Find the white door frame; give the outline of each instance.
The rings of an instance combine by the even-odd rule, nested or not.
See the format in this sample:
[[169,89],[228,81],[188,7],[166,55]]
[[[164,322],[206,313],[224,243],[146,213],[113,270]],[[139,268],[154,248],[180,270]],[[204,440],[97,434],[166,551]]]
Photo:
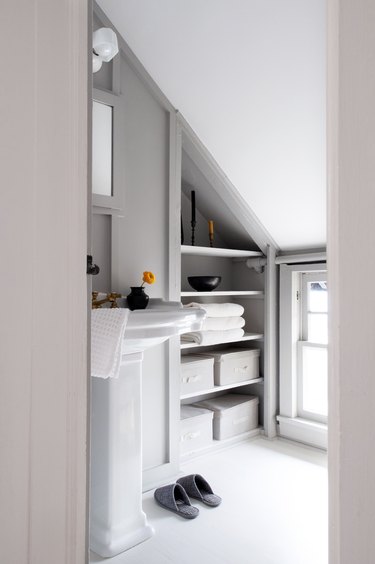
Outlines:
[[12,46],[11,53],[2,58],[2,81],[0,110],[1,176],[0,205],[1,306],[0,327],[0,484],[1,514],[0,531],[1,561],[10,564],[81,564],[87,559],[87,409],[88,403],[87,296],[86,257],[87,252],[88,120],[88,28],[91,17],[91,4],[86,0],[13,0],[2,3],[2,44]]
[[366,564],[373,561],[375,552],[375,536],[372,529],[375,501],[374,403],[375,391],[375,294],[374,290],[375,270],[374,252],[375,244],[374,212],[375,208],[375,114],[374,110],[375,88],[375,36],[373,32],[375,21],[375,6],[372,0],[328,0],[328,242],[329,330],[329,512],[330,564]]

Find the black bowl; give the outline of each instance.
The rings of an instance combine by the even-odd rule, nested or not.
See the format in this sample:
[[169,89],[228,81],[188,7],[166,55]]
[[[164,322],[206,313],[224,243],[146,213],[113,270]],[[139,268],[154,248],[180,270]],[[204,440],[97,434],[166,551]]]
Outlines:
[[191,276],[187,278],[190,285],[194,290],[199,291],[211,291],[218,287],[221,281],[221,276]]

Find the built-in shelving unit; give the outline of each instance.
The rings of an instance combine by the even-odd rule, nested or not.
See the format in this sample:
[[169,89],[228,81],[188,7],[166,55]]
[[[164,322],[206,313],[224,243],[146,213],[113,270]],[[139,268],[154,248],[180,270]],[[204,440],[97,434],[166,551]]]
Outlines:
[[211,394],[231,389],[249,385],[261,383],[265,380],[262,378],[256,378],[258,379],[253,379],[221,386],[215,386],[212,388],[188,394],[181,395],[180,400],[193,398],[202,395]]
[[222,344],[223,345],[244,342],[242,341],[259,340],[263,339],[263,334],[257,333],[245,333],[242,337],[238,339],[225,341],[221,340],[215,343],[205,344],[198,344],[194,342],[189,343],[181,342],[181,349],[189,349],[194,348],[209,347]]
[[[245,264],[247,259],[264,256],[262,252],[236,249],[181,245],[181,255],[185,287],[181,294],[181,299],[188,303],[188,300],[201,303],[213,302],[217,297],[219,302],[226,301],[241,303],[245,308],[244,315],[248,331],[240,338],[232,340],[223,340],[221,332],[221,340],[207,344],[198,344],[194,342],[181,342],[180,348],[183,354],[203,352],[208,355],[219,348],[245,347],[246,342],[259,341],[259,348],[263,347],[264,334],[260,332],[251,332],[253,321],[252,312],[258,300],[263,301],[265,295],[262,287],[259,283],[255,288],[251,288],[253,279],[250,271]],[[181,394],[180,400],[185,404],[194,403],[211,395],[219,395],[235,391],[241,394],[241,389],[250,386],[254,386],[254,395],[262,395],[264,381],[262,368],[260,377],[221,386],[214,386],[197,391]],[[209,292],[200,292],[186,289],[186,279],[190,272],[195,272],[200,269],[203,275],[205,268],[224,276],[226,284],[223,290],[216,290]],[[260,426],[253,430],[236,436],[226,440],[213,440],[211,445],[182,456],[182,461],[186,459],[224,448],[258,435],[263,430]],[[231,282],[235,287],[244,288],[240,290],[231,289]],[[258,311],[263,309],[264,305],[258,304]],[[202,262],[207,257],[207,267]],[[252,307],[252,300],[256,300]],[[242,393],[251,393],[247,390]]]
[[[255,436],[263,431],[265,409],[264,404],[268,383],[267,365],[268,341],[265,337],[268,293],[266,289],[267,274],[264,268],[267,263],[265,253],[269,253],[269,244],[264,245],[256,217],[249,217],[245,228],[244,219],[234,200],[226,198],[231,192],[231,187],[224,182],[223,191],[217,192],[221,179],[219,171],[211,167],[197,150],[196,145],[183,135],[181,219],[182,231],[186,242],[195,241],[194,245],[181,245],[181,286],[180,299],[185,305],[191,302],[206,304],[231,302],[243,306],[242,316],[245,321],[243,337],[226,340],[225,333],[219,330],[215,342],[200,344],[181,340],[180,349],[184,359],[182,373],[183,390],[179,396],[183,406],[198,404],[205,399],[212,399],[231,392],[259,397],[259,427],[226,440],[215,440],[208,446],[194,449],[194,443],[189,443],[192,448],[188,454],[183,456],[183,460],[227,447]],[[222,351],[236,353],[240,349],[258,349],[260,364],[259,375],[251,380],[237,381],[221,386],[213,386],[203,367],[201,374],[195,373],[196,368],[186,369],[186,365],[197,362],[193,355],[211,356]],[[188,281],[190,276],[206,276],[210,275],[221,276],[220,286],[212,292],[193,291]],[[191,190],[196,190],[196,214],[195,239],[190,239],[190,225],[192,217]],[[214,221],[214,247],[209,246],[208,221]],[[196,384],[190,387],[185,384],[190,375],[201,383],[201,390]],[[184,438],[182,452],[186,452],[187,445]]]

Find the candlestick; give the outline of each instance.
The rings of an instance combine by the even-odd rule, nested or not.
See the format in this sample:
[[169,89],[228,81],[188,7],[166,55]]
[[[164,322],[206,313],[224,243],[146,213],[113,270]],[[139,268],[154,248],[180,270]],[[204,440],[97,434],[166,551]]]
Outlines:
[[209,220],[208,222],[209,228],[209,237],[210,247],[213,247],[214,231],[214,224],[213,220]]
[[195,242],[195,231],[196,221],[191,221],[191,226],[192,230],[191,237],[191,245],[194,246]]
[[192,229],[191,240],[191,245],[194,246],[195,242],[195,235],[196,217],[195,196],[195,192],[193,189],[191,192],[191,225]]
[[195,200],[195,192],[193,189],[191,192],[191,222],[195,222],[196,221],[196,217]]

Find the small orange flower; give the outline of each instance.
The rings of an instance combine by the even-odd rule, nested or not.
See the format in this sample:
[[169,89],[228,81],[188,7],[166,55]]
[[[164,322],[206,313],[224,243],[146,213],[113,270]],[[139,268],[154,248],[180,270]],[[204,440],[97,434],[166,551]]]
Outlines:
[[153,284],[154,283],[156,279],[154,274],[153,273],[149,271],[145,271],[144,273],[143,271],[143,283]]

